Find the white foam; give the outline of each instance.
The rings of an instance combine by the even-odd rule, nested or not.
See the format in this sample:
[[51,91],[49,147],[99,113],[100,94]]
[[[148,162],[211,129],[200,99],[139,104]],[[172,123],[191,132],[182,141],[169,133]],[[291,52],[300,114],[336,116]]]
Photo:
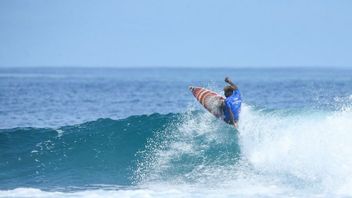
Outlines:
[[[172,166],[172,160],[185,153],[197,156],[203,155],[202,151],[207,149],[207,144],[215,143],[219,144],[226,143],[226,138],[232,138],[223,136],[224,125],[221,121],[217,122],[207,111],[195,117],[187,116],[178,124],[174,137],[166,149],[155,149],[156,153],[153,157],[153,166],[149,167],[153,174],[144,175],[146,179],[140,183],[148,189],[158,188],[163,189],[165,185],[170,185],[177,190],[188,183],[183,179],[193,179],[194,185],[190,191],[202,191],[204,196],[208,195],[231,196],[284,196],[288,195],[295,196],[334,196],[345,195],[352,196],[352,138],[352,112],[345,108],[338,112],[317,111],[313,112],[268,112],[257,110],[243,104],[239,132],[239,142],[241,146],[241,160],[234,164],[220,165],[202,164],[195,166],[192,171],[175,179],[165,180],[159,179],[166,169]],[[203,136],[207,140],[203,146],[198,144],[193,140],[199,136]],[[215,194],[206,191],[215,187]],[[186,190],[180,190],[185,193],[190,193]]]
[[[321,112],[319,113],[288,115],[284,116],[279,114],[254,112],[248,107],[243,114],[240,129],[240,138],[243,153],[255,170],[259,171],[263,177],[275,178],[286,185],[295,186],[300,186],[297,190],[308,189],[315,192],[323,193],[338,194],[341,188],[346,189],[345,184],[352,183],[350,178],[352,175],[352,112],[346,111],[325,113]],[[344,194],[352,195],[352,189],[348,193],[344,190]]]
[[82,197],[87,198],[95,198],[100,197],[109,198],[113,198],[117,197],[122,198],[150,198],[152,197],[159,198],[171,197],[169,198],[190,197],[235,197],[259,197],[264,194],[271,196],[276,196],[277,187],[273,186],[256,186],[244,188],[231,186],[227,186],[227,188],[233,188],[232,192],[223,188],[218,189],[198,188],[187,186],[176,186],[178,187],[165,185],[164,186],[160,186],[156,189],[145,189],[123,190],[105,190],[101,189],[97,190],[89,190],[73,192],[55,192],[43,191],[39,189],[29,188],[19,188],[12,190],[4,191],[0,191],[0,197],[32,198],[54,198],[59,197],[78,198]]
[[181,192],[172,189],[163,191],[154,191],[146,189],[122,190],[106,190],[102,189],[94,190],[88,190],[72,192],[55,192],[43,191],[39,189],[31,188],[16,188],[16,189],[5,191],[0,191],[0,197],[5,197],[28,198],[47,198],[66,197],[73,198],[77,197],[92,198],[102,197],[107,198],[113,198],[117,197],[122,198],[139,198],[162,197],[171,197],[169,196],[177,197],[177,194],[180,194]]

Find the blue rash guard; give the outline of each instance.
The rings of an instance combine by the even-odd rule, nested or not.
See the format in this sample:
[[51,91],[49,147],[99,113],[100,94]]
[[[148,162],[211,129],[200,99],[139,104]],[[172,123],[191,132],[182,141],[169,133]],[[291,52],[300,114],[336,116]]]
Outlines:
[[224,104],[225,102],[224,109],[224,121],[228,123],[232,123],[231,117],[230,114],[229,110],[230,108],[232,112],[234,117],[234,120],[237,121],[239,120],[239,115],[241,108],[241,95],[239,90],[238,89],[234,91],[233,90],[233,94],[225,99]]

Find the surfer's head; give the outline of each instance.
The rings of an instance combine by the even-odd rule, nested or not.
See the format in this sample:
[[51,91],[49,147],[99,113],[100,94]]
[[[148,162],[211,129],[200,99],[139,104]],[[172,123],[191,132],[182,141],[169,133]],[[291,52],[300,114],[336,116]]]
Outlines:
[[228,97],[232,95],[234,90],[235,89],[231,86],[225,86],[224,89],[224,93],[225,97]]

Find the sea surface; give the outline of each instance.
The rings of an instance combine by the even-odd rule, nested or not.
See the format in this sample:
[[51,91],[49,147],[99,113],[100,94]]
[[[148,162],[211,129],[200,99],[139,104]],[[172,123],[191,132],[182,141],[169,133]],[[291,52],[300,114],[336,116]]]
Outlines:
[[[315,68],[214,69],[142,68],[39,68],[0,68],[0,197],[337,197],[352,196],[352,69]],[[222,94],[225,76],[230,77],[238,86],[242,94],[243,104],[238,131],[218,120],[200,106],[188,89],[189,85],[205,87]]]

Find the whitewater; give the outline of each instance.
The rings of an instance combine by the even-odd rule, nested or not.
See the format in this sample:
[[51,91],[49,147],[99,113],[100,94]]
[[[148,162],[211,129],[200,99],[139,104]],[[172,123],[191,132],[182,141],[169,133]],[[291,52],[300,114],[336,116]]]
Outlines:
[[[85,110],[90,112],[89,116],[73,116],[69,104],[66,111],[59,111],[50,116],[47,109],[36,112],[37,108],[16,114],[15,108],[1,109],[2,120],[0,132],[0,197],[212,197],[352,197],[352,121],[352,92],[350,71],[333,71],[328,74],[310,70],[299,71],[271,70],[263,77],[263,71],[246,70],[242,71],[223,70],[215,74],[216,78],[232,72],[234,76],[240,73],[239,84],[245,97],[256,96],[246,100],[243,106],[238,131],[217,119],[200,107],[190,93],[179,96],[182,103],[177,106],[172,106],[166,111],[164,105],[176,98],[169,96],[144,94],[145,98],[141,101],[131,101],[126,103],[135,107],[118,106],[121,113],[111,115],[109,110]],[[109,73],[107,84],[122,82],[121,90],[129,81],[121,77],[114,80],[116,76],[136,71],[116,71],[114,76],[111,71],[104,71],[102,76],[96,75],[83,75],[78,72],[73,77],[60,70],[54,74],[47,71],[25,73],[3,72],[1,80],[2,88],[10,92],[14,82],[24,81],[25,86],[39,84],[32,76],[44,76],[44,84],[49,84],[41,92],[61,92],[62,100],[71,100],[65,99],[67,84],[60,90],[60,85],[69,76],[73,84],[78,83],[76,92],[86,91],[89,96],[96,94],[95,90],[82,85],[101,83],[102,77]],[[155,82],[149,81],[160,74],[155,70],[147,75],[144,71],[136,76],[147,86],[157,87],[175,85],[168,93],[183,93],[183,85],[196,83],[220,92],[222,81],[207,82],[206,77],[194,82],[196,71],[161,71],[165,79]],[[151,102],[157,98],[164,102],[159,112],[158,105],[144,106],[143,101]],[[115,94],[101,102],[114,108],[110,103],[117,99]],[[202,73],[208,77],[214,75],[214,70],[206,70]],[[76,109],[87,107],[83,97]],[[23,116],[39,115],[37,117],[23,122]],[[4,94],[25,96],[31,101],[30,96],[14,92]],[[187,78],[171,77],[178,72]],[[121,112],[129,108],[136,108],[132,111]],[[62,103],[51,98],[53,104]],[[16,105],[23,107],[23,100]],[[63,119],[60,115],[67,115],[67,119]],[[256,84],[260,84],[260,88],[255,89]],[[2,104],[6,104],[6,99],[2,99]],[[41,116],[48,118],[40,121]],[[121,95],[118,100],[124,101]],[[59,89],[53,90],[53,86]]]

